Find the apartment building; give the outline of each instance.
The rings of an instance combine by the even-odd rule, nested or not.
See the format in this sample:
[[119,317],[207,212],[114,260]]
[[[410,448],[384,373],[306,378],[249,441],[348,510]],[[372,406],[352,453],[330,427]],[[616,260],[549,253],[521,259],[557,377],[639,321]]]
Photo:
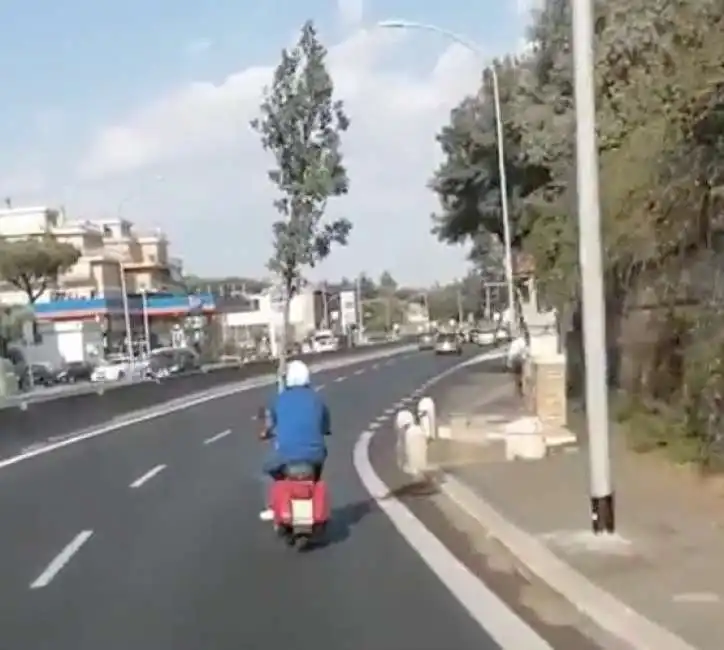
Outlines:
[[[210,316],[216,311],[210,295],[188,296],[183,289],[181,261],[169,255],[169,241],[160,229],[149,233],[138,231],[130,221],[118,218],[89,221],[69,218],[63,210],[38,206],[0,210],[0,238],[9,241],[52,235],[59,241],[71,244],[82,253],[76,264],[50,284],[33,306],[36,322],[34,341],[27,341],[29,357],[50,360],[75,360],[120,347],[125,339],[126,323],[130,324],[133,341],[142,340],[150,326],[151,334],[163,335],[189,317]],[[6,282],[0,282],[0,304],[27,304],[27,295]]]
[[[65,273],[61,274],[54,285],[39,298],[38,302],[48,302],[67,298],[84,299],[108,297],[121,294],[123,285],[121,273],[125,275],[125,285],[128,293],[155,292],[166,290],[179,284],[182,272],[181,261],[169,256],[169,243],[164,233],[159,230],[150,233],[138,232],[130,221],[123,219],[87,220],[69,219],[64,211],[43,207],[29,207],[0,210],[0,238],[8,240],[23,239],[51,234],[59,241],[70,243],[82,253],[78,262]],[[0,288],[0,300],[6,304],[22,304],[28,300],[24,293],[4,283]]]

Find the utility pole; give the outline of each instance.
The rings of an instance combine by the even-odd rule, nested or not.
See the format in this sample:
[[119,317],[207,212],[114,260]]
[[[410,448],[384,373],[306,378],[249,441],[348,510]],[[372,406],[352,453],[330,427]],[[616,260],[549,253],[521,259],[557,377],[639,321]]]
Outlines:
[[611,476],[609,441],[609,425],[604,291],[600,210],[594,76],[595,72],[593,18],[593,0],[572,0],[575,104],[576,116],[576,161],[579,229],[579,252],[582,288],[586,402],[586,412],[589,446],[589,469],[591,520],[594,534],[613,533],[615,529],[614,498]]

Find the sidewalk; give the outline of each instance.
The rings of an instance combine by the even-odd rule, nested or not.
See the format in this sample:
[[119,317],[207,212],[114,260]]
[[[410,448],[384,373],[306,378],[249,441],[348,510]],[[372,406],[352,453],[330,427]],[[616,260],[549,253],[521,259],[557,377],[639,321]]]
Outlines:
[[[492,400],[470,400],[475,393],[473,385],[448,388],[436,397],[441,425],[450,423],[454,437],[463,425],[466,440],[434,442],[430,458],[450,476],[445,490],[507,546],[505,535],[517,535],[515,543],[538,562],[552,553],[546,572],[558,563],[558,577],[567,579],[568,588],[580,590],[580,599],[573,594],[577,606],[583,610],[589,605],[596,610],[598,622],[628,635],[638,635],[640,648],[655,650],[692,647],[704,650],[720,650],[724,633],[724,481],[704,481],[657,458],[633,454],[615,435],[612,442],[617,510],[617,534],[613,539],[591,535],[588,514],[587,450],[574,447],[562,450],[541,461],[505,462],[491,445],[482,446],[483,427],[498,426],[521,415],[511,388],[503,388],[504,377],[487,379],[499,386]],[[621,603],[596,592],[593,586],[603,589]],[[581,575],[576,576],[557,561],[556,557]],[[668,636],[644,618],[673,633]],[[470,404],[466,415],[460,411],[466,400]],[[493,525],[501,527],[499,536]]]

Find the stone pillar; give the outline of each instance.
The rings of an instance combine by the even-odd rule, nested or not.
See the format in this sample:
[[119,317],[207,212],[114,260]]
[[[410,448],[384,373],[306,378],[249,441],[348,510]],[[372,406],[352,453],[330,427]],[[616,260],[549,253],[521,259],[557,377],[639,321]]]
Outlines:
[[565,355],[549,355],[545,357],[535,358],[533,362],[535,366],[534,399],[534,412],[543,424],[555,427],[565,427],[567,420],[567,390]]

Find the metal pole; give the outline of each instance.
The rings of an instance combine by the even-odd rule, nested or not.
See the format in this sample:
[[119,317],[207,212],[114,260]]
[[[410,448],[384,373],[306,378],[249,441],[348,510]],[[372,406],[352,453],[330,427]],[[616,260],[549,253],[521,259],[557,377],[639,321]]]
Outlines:
[[323,309],[323,329],[329,329],[329,309],[326,284],[322,289]]
[[515,299],[515,292],[512,255],[512,242],[508,203],[508,194],[507,177],[505,161],[504,135],[498,75],[494,63],[490,68],[492,77],[496,124],[500,186],[504,238],[505,260],[505,267],[511,323],[511,336],[516,338],[518,331],[518,324],[517,303]]
[[[503,229],[503,234],[505,254],[505,267],[509,305],[511,335],[515,336],[518,332],[518,321],[513,272],[512,249],[512,239],[509,214],[507,176],[505,162],[505,149],[504,134],[498,76],[494,63],[490,67],[492,80],[496,122],[496,135],[497,143]],[[474,42],[452,31],[435,25],[403,20],[389,20],[378,23],[378,27],[385,28],[412,29],[433,32],[444,36],[468,49],[474,53],[484,62],[488,60],[482,48]]]
[[129,357],[129,363],[132,370],[135,366],[135,360],[133,348],[133,343],[131,327],[130,313],[125,272],[124,264],[119,260],[120,281],[122,294],[124,317],[126,332],[126,341],[127,353]]
[[147,290],[144,289],[142,292],[142,306],[143,312],[144,332],[146,348],[147,355],[150,357],[151,351],[150,326],[148,310],[148,301]]
[[362,337],[364,329],[364,315],[361,292],[361,281],[359,275],[356,280],[356,284],[355,288],[357,308],[357,339],[358,344],[362,342]]
[[614,499],[610,465],[606,343],[601,231],[594,79],[593,24],[592,0],[573,0],[573,38],[577,152],[577,180],[579,235],[579,251],[582,283],[584,347],[586,391],[586,413],[589,443],[589,468],[592,528],[595,533],[612,533],[615,529]]

